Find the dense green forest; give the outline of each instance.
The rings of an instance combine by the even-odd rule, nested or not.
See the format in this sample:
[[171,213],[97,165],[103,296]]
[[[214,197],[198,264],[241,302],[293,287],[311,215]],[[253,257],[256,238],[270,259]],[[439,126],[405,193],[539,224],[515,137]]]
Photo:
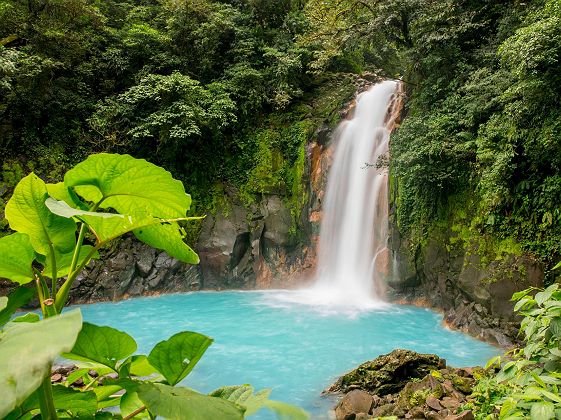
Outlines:
[[401,227],[420,242],[434,225],[445,221],[466,237],[476,240],[478,248],[490,242],[485,236],[490,234],[505,243],[491,246],[514,249],[512,240],[548,264],[559,258],[561,241],[561,112],[560,108],[561,4],[557,1],[437,1],[408,0],[384,2],[315,2],[314,37],[322,47],[317,69],[327,68],[335,60],[361,67],[372,66],[387,77],[402,77],[410,94],[404,122],[392,142],[391,153],[394,174],[398,184],[398,220]]
[[304,145],[317,127],[325,122],[336,123],[339,107],[355,93],[351,75],[325,72],[319,77],[309,73],[313,50],[297,42],[309,26],[303,1],[87,1],[83,0],[31,1],[2,1],[0,11],[0,90],[0,154],[2,158],[2,192],[6,200],[19,179],[31,169],[50,181],[56,178],[87,154],[102,151],[128,153],[164,166],[185,183],[194,200],[193,212],[204,213],[220,205],[225,189],[234,186],[245,203],[251,203],[259,194],[275,192],[285,196],[296,220],[302,200],[301,178],[304,168]]
[[0,4],[0,140],[3,191],[5,195],[30,168],[48,178],[55,178],[86,154],[99,151],[126,152],[162,165],[186,182],[201,210],[212,208],[225,186],[234,185],[246,201],[263,192],[278,192],[293,200],[293,211],[298,211],[305,142],[322,121],[336,122],[334,110],[353,94],[352,75],[367,72],[404,80],[409,98],[403,122],[392,142],[392,171],[398,191],[397,217],[402,230],[419,242],[434,225],[445,221],[462,233],[483,243],[488,235],[522,250],[530,251],[549,266],[561,255],[561,111],[560,107],[561,7],[558,1],[504,1],[452,0],[448,1],[268,0],[106,0],[3,0]]

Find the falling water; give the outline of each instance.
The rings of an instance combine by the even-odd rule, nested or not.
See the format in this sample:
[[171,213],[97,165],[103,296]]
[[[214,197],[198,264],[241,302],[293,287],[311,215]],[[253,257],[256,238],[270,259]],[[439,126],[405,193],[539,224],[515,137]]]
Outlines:
[[300,303],[314,305],[329,313],[349,312],[354,315],[357,310],[376,308],[384,305],[383,301],[385,281],[393,272],[388,241],[389,186],[387,165],[378,165],[388,156],[390,131],[394,128],[401,106],[401,83],[396,81],[383,81],[357,96],[353,117],[342,122],[337,129],[333,139],[334,153],[323,204],[317,267],[314,284],[310,288],[294,292],[275,294],[274,301]]
[[329,173],[320,234],[317,274],[314,289],[321,301],[328,303],[359,306],[368,305],[382,300],[384,279],[391,271],[388,245],[388,172],[386,167],[377,165],[388,153],[390,129],[395,120],[396,96],[400,82],[385,81],[372,87],[358,96],[353,117],[341,123],[336,132],[333,162]]

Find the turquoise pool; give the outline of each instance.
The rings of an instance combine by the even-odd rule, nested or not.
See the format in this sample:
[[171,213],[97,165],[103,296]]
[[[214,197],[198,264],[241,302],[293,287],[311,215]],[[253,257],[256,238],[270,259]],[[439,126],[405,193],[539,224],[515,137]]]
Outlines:
[[[299,303],[290,303],[286,296],[298,292],[257,291],[253,292],[202,292],[138,298],[113,303],[80,304],[85,320],[100,325],[109,325],[133,335],[139,344],[139,352],[147,353],[155,343],[183,330],[196,331],[213,337],[215,341],[195,369],[185,381],[186,385],[203,392],[208,392],[223,385],[250,383],[258,389],[268,387],[273,389],[271,398],[299,405],[309,411],[314,419],[328,418],[333,402],[320,395],[337,377],[361,363],[397,348],[411,349],[420,352],[435,353],[444,358],[453,366],[464,366],[481,364],[498,353],[498,349],[463,334],[441,327],[441,315],[426,309],[406,306],[390,305],[364,310],[329,310]],[[261,412],[254,418],[271,418],[267,412]]]

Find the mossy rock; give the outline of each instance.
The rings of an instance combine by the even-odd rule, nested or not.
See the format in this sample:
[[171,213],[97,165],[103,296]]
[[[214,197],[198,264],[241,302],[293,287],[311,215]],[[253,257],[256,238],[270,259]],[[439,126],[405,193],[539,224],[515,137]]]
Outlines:
[[402,390],[408,382],[415,378],[422,379],[433,370],[437,370],[446,367],[446,361],[433,354],[420,354],[410,350],[396,349],[390,353],[379,357],[371,361],[364,363],[354,370],[344,375],[334,384],[326,392],[347,392],[353,389],[362,389],[379,396],[396,393]]

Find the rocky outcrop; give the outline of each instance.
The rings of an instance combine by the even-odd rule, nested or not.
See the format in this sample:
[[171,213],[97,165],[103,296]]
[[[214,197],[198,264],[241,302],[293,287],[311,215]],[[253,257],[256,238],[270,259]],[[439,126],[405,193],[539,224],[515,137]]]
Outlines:
[[70,301],[74,303],[121,299],[136,296],[164,293],[193,291],[201,288],[201,272],[198,266],[184,264],[170,257],[164,252],[156,250],[138,241],[133,236],[125,238],[114,244],[113,248],[102,251],[102,258],[98,261],[92,261],[78,277],[74,283],[70,293]]
[[[327,392],[344,392],[343,396],[335,408],[336,420],[368,419],[394,416],[401,419],[468,420],[474,419],[473,412],[460,409],[468,400],[475,382],[473,372],[478,369],[466,368],[458,369],[446,366],[446,362],[435,355],[421,354],[406,350],[395,350],[389,354],[381,356],[360,366],[356,369],[340,378]],[[353,378],[353,385],[346,387],[341,385]]]
[[293,217],[286,203],[277,195],[264,196],[259,203],[248,207],[236,201],[236,195],[233,191],[227,198],[228,207],[221,210],[205,219],[196,249],[201,259],[200,265],[203,288],[219,289],[228,288],[250,289],[259,288],[289,287],[299,280],[309,270],[313,268],[313,254],[306,237],[296,235]]
[[509,300],[514,292],[533,286],[542,288],[544,275],[542,266],[530,256],[519,252],[503,253],[499,257],[489,258],[489,250],[484,250],[476,244],[460,240],[452,229],[436,229],[431,232],[424,244],[413,249],[409,241],[401,236],[397,227],[393,224],[390,245],[395,261],[396,272],[389,284],[392,298],[396,301],[443,309],[445,323],[451,327],[468,333],[480,339],[505,347],[511,346],[518,332],[519,321],[513,313],[514,303]]
[[445,367],[446,361],[435,355],[429,354],[421,354],[408,350],[397,349],[388,354],[382,355],[371,361],[362,364],[352,371],[344,375],[330,387],[326,391],[327,393],[340,392],[346,393],[354,389],[361,389],[382,396],[398,392],[413,378],[422,378],[433,370],[437,370]]

